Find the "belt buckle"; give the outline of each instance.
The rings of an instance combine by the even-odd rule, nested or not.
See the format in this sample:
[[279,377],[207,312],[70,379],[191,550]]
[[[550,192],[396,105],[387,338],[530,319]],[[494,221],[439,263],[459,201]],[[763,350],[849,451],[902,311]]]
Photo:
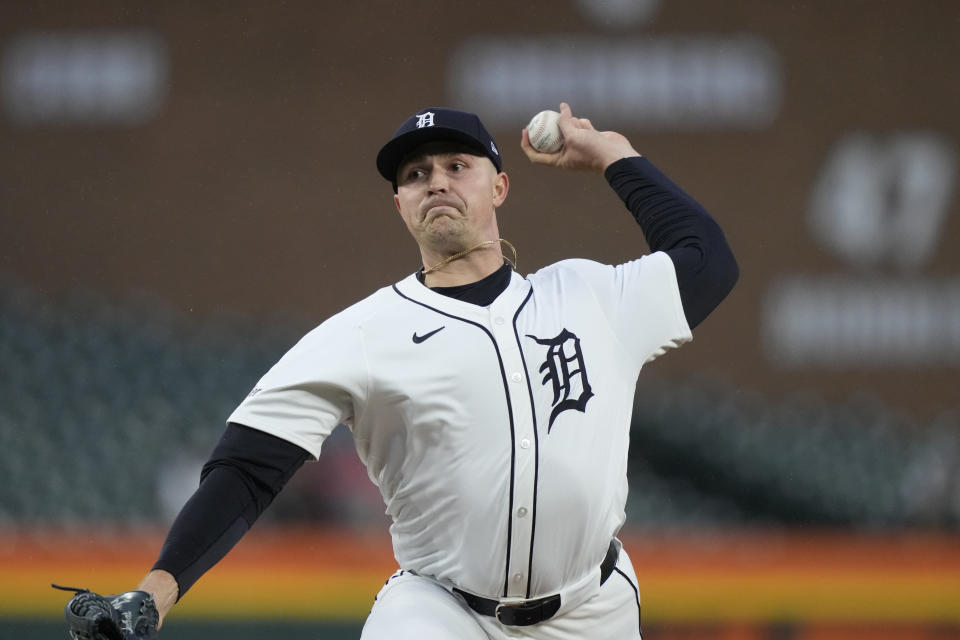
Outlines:
[[513,597],[515,598],[505,598],[496,605],[494,613],[494,617],[499,621],[504,624],[512,625],[514,623],[505,621],[501,616],[501,612],[515,610],[521,607],[526,601],[524,598]]
[[551,618],[559,609],[561,600],[559,593],[554,595],[534,600],[517,599],[512,602],[501,602],[496,606],[494,614],[497,620],[503,624],[511,626],[529,626]]

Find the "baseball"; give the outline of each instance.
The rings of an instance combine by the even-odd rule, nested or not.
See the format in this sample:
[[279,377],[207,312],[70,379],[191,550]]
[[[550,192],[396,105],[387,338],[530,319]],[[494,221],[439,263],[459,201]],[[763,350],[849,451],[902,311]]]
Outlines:
[[559,113],[552,110],[544,110],[534,116],[527,127],[530,144],[536,150],[543,153],[557,153],[563,147],[563,138],[558,126]]

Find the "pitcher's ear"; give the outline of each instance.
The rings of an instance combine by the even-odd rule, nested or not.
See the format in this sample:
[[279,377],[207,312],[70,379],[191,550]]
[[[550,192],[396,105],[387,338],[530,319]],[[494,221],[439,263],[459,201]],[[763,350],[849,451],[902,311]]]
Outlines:
[[499,172],[497,175],[493,185],[494,189],[494,195],[493,200],[495,207],[499,207],[506,199],[509,189],[509,180],[508,175],[504,172]]

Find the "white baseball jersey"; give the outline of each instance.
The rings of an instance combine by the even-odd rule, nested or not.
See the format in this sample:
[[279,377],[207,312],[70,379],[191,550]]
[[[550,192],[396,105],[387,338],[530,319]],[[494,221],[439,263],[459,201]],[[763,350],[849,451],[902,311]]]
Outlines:
[[641,365],[692,338],[682,309],[673,262],[662,252],[614,267],[585,260],[565,260],[524,278],[514,272],[510,284],[488,308],[438,294],[420,283],[414,274],[335,315],[310,332],[265,375],[228,420],[272,433],[318,456],[325,439],[340,422],[350,425],[359,455],[385,500],[396,559],[401,567],[487,597],[532,598],[557,593],[596,569],[625,519],[627,452],[635,385]]

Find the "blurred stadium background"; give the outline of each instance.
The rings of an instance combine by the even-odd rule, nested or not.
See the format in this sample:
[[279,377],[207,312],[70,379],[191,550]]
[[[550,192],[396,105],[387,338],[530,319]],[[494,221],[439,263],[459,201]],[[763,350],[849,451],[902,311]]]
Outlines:
[[[568,256],[621,262],[646,249],[638,230],[602,180],[566,176],[526,165],[516,141],[529,116],[564,99],[601,128],[616,128],[719,218],[741,263],[742,282],[687,346],[644,370],[636,398],[626,539],[641,582],[646,638],[741,640],[960,638],[960,209],[956,185],[960,126],[960,10],[953,1],[564,0],[547,2],[135,3],[109,2],[6,2],[0,11],[0,473],[0,637],[59,638],[63,594],[47,588],[51,580],[111,593],[133,587],[154,559],[167,526],[192,489],[229,412],[287,347],[320,320],[416,268],[418,257],[373,166],[375,152],[405,115],[440,103],[479,111],[492,127],[512,179],[511,199],[501,212],[501,231],[517,246],[523,273]],[[340,428],[326,445],[320,463],[307,465],[233,554],[194,587],[167,622],[165,637],[356,638],[373,596],[394,567],[380,497],[356,459],[348,431]]]

